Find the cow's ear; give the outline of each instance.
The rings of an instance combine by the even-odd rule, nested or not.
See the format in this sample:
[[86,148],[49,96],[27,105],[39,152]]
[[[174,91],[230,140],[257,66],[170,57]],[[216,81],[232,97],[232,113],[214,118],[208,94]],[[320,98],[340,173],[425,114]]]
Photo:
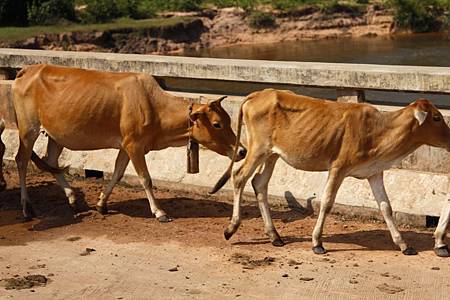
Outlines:
[[428,113],[427,111],[424,111],[419,108],[415,108],[414,111],[414,116],[417,120],[419,122],[419,126],[423,124],[425,121],[427,117]]

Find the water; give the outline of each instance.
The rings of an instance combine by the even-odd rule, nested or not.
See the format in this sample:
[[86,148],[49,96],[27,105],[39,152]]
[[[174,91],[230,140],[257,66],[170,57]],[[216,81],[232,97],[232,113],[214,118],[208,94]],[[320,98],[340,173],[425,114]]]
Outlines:
[[284,42],[273,44],[242,45],[186,52],[185,55],[192,56],[224,58],[245,59],[279,60],[286,61],[323,62],[346,63],[360,63],[396,65],[437,66],[450,67],[450,34],[418,34],[416,35],[406,35],[394,37],[361,38],[347,39],[333,39],[313,41],[302,41]]
[[[334,39],[311,41],[303,41],[283,42],[271,44],[263,44],[241,45],[211,49],[202,49],[198,51],[189,51],[183,54],[187,56],[224,58],[237,59],[253,59],[312,62],[349,63],[359,63],[393,65],[435,66],[450,67],[450,34],[423,34],[382,37],[374,37],[347,39]],[[403,105],[422,96],[428,98],[441,107],[450,108],[450,95],[434,95],[419,93],[402,93],[367,91],[366,96],[367,101],[382,104],[393,98],[398,99],[398,104]],[[303,89],[305,94],[319,97],[332,98],[336,97],[334,90],[325,91],[321,89],[315,92],[310,89]]]

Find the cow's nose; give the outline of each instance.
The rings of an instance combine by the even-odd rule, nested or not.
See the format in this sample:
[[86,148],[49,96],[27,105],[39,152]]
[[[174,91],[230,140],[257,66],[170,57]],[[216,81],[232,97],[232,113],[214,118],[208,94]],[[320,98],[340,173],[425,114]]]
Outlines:
[[242,159],[246,157],[247,151],[246,149],[241,147],[241,149],[239,149],[238,154],[239,154],[239,158]]

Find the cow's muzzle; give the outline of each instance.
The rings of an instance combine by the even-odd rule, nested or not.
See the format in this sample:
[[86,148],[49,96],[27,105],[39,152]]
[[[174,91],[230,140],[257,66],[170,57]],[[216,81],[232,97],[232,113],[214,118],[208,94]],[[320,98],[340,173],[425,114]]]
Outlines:
[[247,149],[243,148],[245,147],[240,147],[238,150],[237,155],[235,161],[239,161],[245,158],[247,153]]

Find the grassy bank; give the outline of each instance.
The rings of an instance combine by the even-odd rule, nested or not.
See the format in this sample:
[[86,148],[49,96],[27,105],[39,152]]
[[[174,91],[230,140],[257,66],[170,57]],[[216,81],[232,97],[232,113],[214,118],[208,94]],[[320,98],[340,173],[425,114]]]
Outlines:
[[112,22],[99,24],[82,24],[62,25],[40,26],[18,27],[0,27],[0,41],[9,42],[14,42],[42,34],[69,32],[92,31],[96,30],[100,31],[107,30],[112,30],[126,28],[134,29],[153,28],[159,28],[167,26],[172,26],[190,19],[189,17],[174,17],[170,18],[159,18],[140,20],[135,20],[123,18],[124,19],[118,19]]

